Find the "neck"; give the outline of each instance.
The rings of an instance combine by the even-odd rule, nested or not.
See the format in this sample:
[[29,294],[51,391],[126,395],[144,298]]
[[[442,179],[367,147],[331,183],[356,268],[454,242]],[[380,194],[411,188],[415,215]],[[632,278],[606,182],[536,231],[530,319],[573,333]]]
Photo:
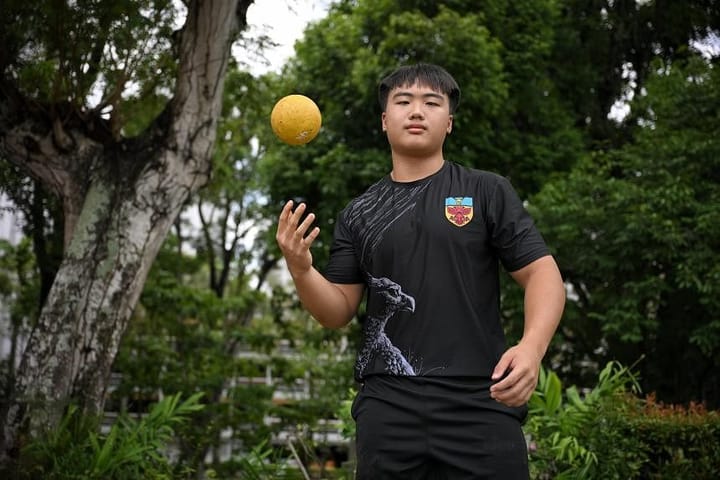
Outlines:
[[399,158],[393,155],[393,168],[390,174],[392,180],[398,182],[410,182],[425,178],[439,171],[442,167],[444,163],[444,158],[440,154],[439,156],[422,159],[412,158],[413,159],[403,158]]

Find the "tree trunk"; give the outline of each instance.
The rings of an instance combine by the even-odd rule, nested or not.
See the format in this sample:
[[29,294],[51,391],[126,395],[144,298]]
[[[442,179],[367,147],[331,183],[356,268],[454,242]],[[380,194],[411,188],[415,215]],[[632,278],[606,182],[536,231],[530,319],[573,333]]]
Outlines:
[[77,403],[87,412],[102,412],[110,369],[129,319],[141,293],[148,272],[163,241],[187,198],[208,180],[216,123],[220,113],[224,78],[234,37],[239,28],[244,28],[246,10],[253,1],[223,0],[197,0],[188,3],[188,15],[181,39],[178,73],[174,98],[164,113],[140,140],[102,145],[93,141],[79,128],[65,132],[73,140],[74,150],[66,151],[67,142],[57,142],[58,125],[38,135],[39,124],[0,127],[0,153],[23,167],[63,197],[66,208],[66,248],[65,255],[37,324],[30,337],[22,359],[13,394],[1,419],[0,466],[18,455],[20,433],[27,429],[31,435],[56,424],[68,403]]

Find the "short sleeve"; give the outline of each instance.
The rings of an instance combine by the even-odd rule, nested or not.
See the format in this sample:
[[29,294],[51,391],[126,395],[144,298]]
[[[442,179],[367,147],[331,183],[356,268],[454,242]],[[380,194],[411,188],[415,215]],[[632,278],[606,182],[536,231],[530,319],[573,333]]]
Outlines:
[[335,228],[333,242],[331,246],[329,261],[325,269],[324,274],[325,278],[332,283],[347,284],[359,284],[365,282],[365,277],[362,272],[354,246],[351,230],[345,221],[344,212],[341,212],[337,219]]
[[506,271],[512,272],[520,269],[537,259],[549,254],[549,250],[545,242],[519,197],[508,180],[503,177],[497,176],[497,182],[489,200],[487,216],[491,244]]

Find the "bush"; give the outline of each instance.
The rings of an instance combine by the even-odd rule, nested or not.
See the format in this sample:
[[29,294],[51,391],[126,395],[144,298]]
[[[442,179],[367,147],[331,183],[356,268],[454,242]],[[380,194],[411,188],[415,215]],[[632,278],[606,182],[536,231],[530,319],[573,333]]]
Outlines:
[[[529,418],[525,428],[531,439],[530,448],[531,477],[539,480],[550,479],[587,479],[596,478],[625,480],[633,477],[643,460],[642,449],[629,438],[619,435],[618,429],[613,427],[616,418],[605,414],[612,400],[629,388],[636,389],[637,383],[629,370],[615,362],[609,362],[600,374],[598,385],[581,396],[576,387],[570,387],[563,393],[562,384],[555,373],[541,368],[539,383],[529,403]],[[605,452],[609,447],[613,452]]]
[[631,371],[612,361],[600,374],[598,385],[581,396],[575,387],[570,387],[563,392],[561,382],[553,372],[542,369],[538,386],[530,402],[530,416],[525,428],[531,439],[529,452],[532,478],[536,480],[554,479],[653,480],[694,480],[715,479],[720,468],[720,413],[708,412],[703,406],[695,404],[685,407],[661,404],[651,395],[643,399],[637,396],[637,384]]
[[106,435],[100,433],[101,418],[83,415],[77,407],[71,406],[57,428],[33,439],[22,451],[18,478],[26,480],[42,479],[107,480],[168,479],[186,477],[190,472],[175,472],[167,456],[163,454],[174,435],[174,427],[186,421],[189,415],[203,408],[198,402],[202,394],[195,394],[180,404],[180,393],[165,398],[154,406],[146,416],[137,421],[125,415],[121,416]]
[[720,413],[715,411],[707,411],[703,405],[693,403],[688,406],[667,405],[657,402],[654,396],[650,394],[639,407],[632,411],[628,419],[628,423],[633,434],[642,439],[647,455],[647,460],[642,469],[641,478],[657,480],[695,480],[716,479],[720,468]]

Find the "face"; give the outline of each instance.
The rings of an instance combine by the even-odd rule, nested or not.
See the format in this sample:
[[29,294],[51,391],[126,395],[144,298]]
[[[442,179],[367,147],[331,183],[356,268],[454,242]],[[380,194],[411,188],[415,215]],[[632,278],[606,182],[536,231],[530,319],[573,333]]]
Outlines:
[[451,131],[453,118],[449,111],[449,100],[446,94],[442,94],[433,90],[429,87],[416,84],[409,86],[404,86],[392,90],[389,95],[385,111],[382,115],[382,129],[387,132],[388,140],[394,152],[404,155],[413,156],[430,156],[441,152],[444,139]]

